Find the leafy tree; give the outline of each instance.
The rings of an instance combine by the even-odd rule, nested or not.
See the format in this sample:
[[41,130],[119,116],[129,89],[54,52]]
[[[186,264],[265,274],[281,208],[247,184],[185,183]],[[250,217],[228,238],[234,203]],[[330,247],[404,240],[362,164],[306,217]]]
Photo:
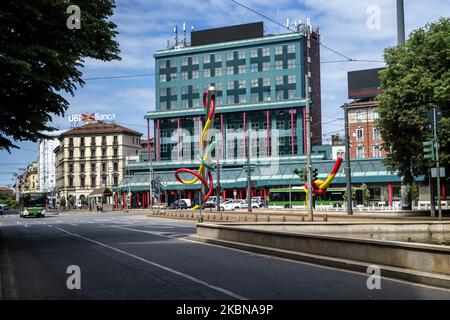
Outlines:
[[378,108],[379,116],[378,124],[381,129],[381,134],[384,141],[384,149],[388,152],[385,162],[390,171],[398,171],[406,184],[410,184],[415,176],[428,175],[428,161],[423,158],[422,142],[431,138],[432,134],[428,127],[427,111],[433,108],[439,108],[443,111],[444,117],[440,124],[442,128],[439,133],[441,148],[441,159],[443,166],[448,165],[450,158],[450,121],[449,117],[450,103],[450,18],[441,18],[437,21],[429,24],[412,32],[405,45],[385,49],[384,58],[387,66],[380,74],[382,92],[378,97],[380,104]]
[[66,201],[65,197],[62,197],[60,200],[60,207],[64,209],[65,209],[66,205]]
[[367,185],[368,184],[362,183],[360,187],[362,190],[363,204],[367,206],[369,205],[369,201],[371,194],[369,189]]
[[[113,14],[114,0],[12,0],[14,1],[0,1],[0,149],[10,150],[17,147],[13,141],[35,141],[46,136],[40,132],[54,130],[50,123],[54,116],[63,116],[69,104],[60,93],[67,93],[73,96],[77,87],[84,85],[81,69],[86,58],[108,61],[120,59],[118,43],[114,39],[117,33],[115,24],[107,19]],[[68,22],[73,23],[72,16],[73,12],[67,13],[68,5],[77,5],[80,9],[80,29],[68,29]]]
[[11,208],[17,208],[18,206],[14,193],[13,193],[9,191],[1,190],[0,193],[0,204],[5,204],[9,206]]

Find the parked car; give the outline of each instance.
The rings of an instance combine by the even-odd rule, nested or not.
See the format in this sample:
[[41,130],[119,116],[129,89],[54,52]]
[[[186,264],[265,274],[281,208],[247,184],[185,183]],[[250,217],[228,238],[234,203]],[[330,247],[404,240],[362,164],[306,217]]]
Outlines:
[[[245,200],[243,200],[240,205],[241,207],[241,209],[247,209],[248,207],[248,202]],[[256,208],[260,208],[260,207],[259,203],[255,202],[252,202],[251,205],[252,209]]]
[[[208,208],[212,208],[216,207],[217,203],[217,196],[211,196],[207,201],[205,204],[205,207]],[[223,198],[221,197],[220,196],[220,200],[221,204],[223,202]]]
[[262,197],[254,197],[251,199],[252,203],[254,202],[258,204],[258,207],[263,207],[264,203],[264,198]]
[[0,214],[2,214],[7,211],[9,211],[9,206],[5,204],[0,204]]
[[170,209],[188,209],[189,207],[185,200],[186,199],[180,199],[182,200],[177,200],[175,201],[170,205]]
[[220,211],[228,211],[238,209],[240,208],[240,204],[235,202],[234,200],[229,200],[224,203],[221,203],[220,206]]

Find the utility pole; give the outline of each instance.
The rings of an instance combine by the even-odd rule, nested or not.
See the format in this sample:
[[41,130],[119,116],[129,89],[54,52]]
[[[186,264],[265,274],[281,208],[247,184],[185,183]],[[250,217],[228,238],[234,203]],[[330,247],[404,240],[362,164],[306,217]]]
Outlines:
[[249,141],[248,137],[244,137],[246,145],[246,152],[247,172],[247,194],[248,212],[252,214],[251,192],[251,177],[250,158]]
[[344,107],[345,127],[345,156],[346,164],[345,169],[346,177],[347,203],[347,214],[349,215],[353,215],[352,198],[351,175],[350,151],[350,143],[349,128],[348,109],[348,105],[346,102],[343,107]]
[[397,0],[396,6],[397,8],[397,35],[398,45],[402,45],[405,44],[405,30],[404,9],[404,1],[402,0]]
[[435,203],[434,184],[433,185],[432,171],[430,167],[429,169],[429,180],[430,192],[430,196],[431,200],[430,201],[431,217],[435,217],[436,216]]
[[216,190],[217,196],[216,201],[217,207],[217,211],[220,211],[220,197],[221,193],[220,178],[220,164],[221,146],[221,140],[218,140],[216,143],[217,149],[216,147],[217,166],[217,192]]
[[[305,107],[306,119],[306,141],[307,163],[306,167],[308,191],[307,195],[308,199],[308,217],[310,221],[313,221],[313,209],[312,176],[312,170],[311,147],[311,122],[310,99],[310,85],[309,83],[310,71],[309,69],[306,75],[305,73],[305,96],[306,102]],[[311,35],[311,29],[309,23],[304,27],[306,38],[306,43],[308,59],[306,60],[310,61]]]
[[441,192],[440,170],[439,148],[439,141],[437,133],[437,122],[438,122],[436,113],[437,109],[435,107],[433,110],[433,122],[434,142],[434,146],[436,154],[436,165],[437,187],[438,209],[438,213],[439,221],[443,220],[442,219],[442,213]]

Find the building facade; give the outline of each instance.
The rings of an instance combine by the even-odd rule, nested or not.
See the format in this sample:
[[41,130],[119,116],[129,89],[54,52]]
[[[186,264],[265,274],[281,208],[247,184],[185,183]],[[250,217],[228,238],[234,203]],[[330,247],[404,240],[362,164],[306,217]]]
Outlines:
[[59,137],[60,145],[55,149],[56,163],[56,189],[59,199],[63,198],[71,206],[84,207],[88,206],[89,197],[94,190],[101,188],[112,188],[119,185],[124,176],[125,158],[131,156],[139,156],[141,149],[141,138],[142,134],[114,123],[91,122],[63,133]]
[[25,192],[34,192],[39,191],[38,165],[38,162],[34,162],[29,165],[28,165],[26,169],[22,174],[18,176],[17,180],[18,186],[18,194]]
[[58,137],[64,132],[62,131],[52,132],[46,133],[48,136],[53,138],[48,139],[44,139],[39,142],[38,170],[39,184],[39,191],[51,193],[55,192],[56,186],[56,164],[55,159],[56,159],[54,151],[59,145],[59,141]]

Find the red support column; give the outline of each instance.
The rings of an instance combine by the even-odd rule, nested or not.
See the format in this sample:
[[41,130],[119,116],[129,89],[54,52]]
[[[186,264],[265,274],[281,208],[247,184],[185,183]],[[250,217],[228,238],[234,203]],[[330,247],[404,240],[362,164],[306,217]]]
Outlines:
[[147,161],[150,161],[150,119],[147,119]]
[[124,192],[123,195],[123,209],[126,209],[127,201],[127,192]]
[[388,184],[388,192],[389,206],[392,206],[393,202],[393,195],[392,184],[390,181]]
[[136,193],[136,198],[137,196],[136,201],[136,207],[139,208],[140,197],[140,193],[138,193],[140,192]]
[[151,200],[150,191],[147,191],[147,207],[150,208],[151,206]]
[[246,150],[247,148],[246,141],[247,143],[246,134],[246,112],[243,112],[243,122],[244,138],[244,157],[245,159],[247,154]]
[[116,200],[115,206],[116,210],[118,209],[119,205],[119,195],[117,191],[115,194],[115,202]]
[[446,201],[446,188],[445,183],[446,182],[442,183],[441,192],[442,197],[442,201]]
[[267,129],[267,135],[266,139],[267,147],[267,155],[269,158],[270,154],[270,111],[268,111],[270,110],[266,111],[266,115]]
[[157,161],[160,161],[160,156],[161,158],[160,151],[160,121],[158,118],[156,121],[156,141],[155,146],[156,144]]
[[290,116],[291,122],[290,120],[291,132],[291,154],[293,157],[295,150],[294,144],[295,146],[294,139],[295,135],[294,122],[294,108],[291,108],[290,112]]
[[237,191],[235,187],[233,190],[233,197],[235,201],[237,198]]
[[226,200],[226,192],[225,188],[222,192],[222,197],[225,202]]
[[239,191],[239,198],[242,199],[243,199],[243,191],[241,188]]

